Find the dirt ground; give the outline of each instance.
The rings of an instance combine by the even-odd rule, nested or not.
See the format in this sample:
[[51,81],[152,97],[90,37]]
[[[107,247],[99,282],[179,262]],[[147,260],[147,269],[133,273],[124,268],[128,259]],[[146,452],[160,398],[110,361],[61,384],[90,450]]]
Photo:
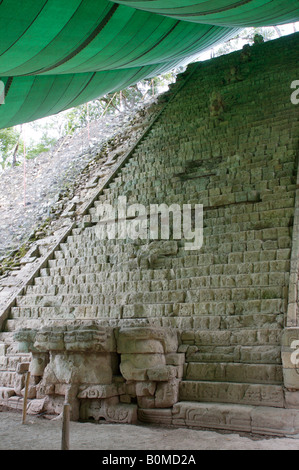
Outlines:
[[[243,436],[236,434],[224,434],[216,432],[194,430],[183,428],[170,428],[142,425],[99,424],[70,422],[70,450],[100,450],[104,451],[157,450],[175,451],[186,450],[299,450],[299,439],[285,438],[274,438]],[[28,416],[25,424],[22,424],[22,415],[18,413],[1,411],[0,416],[0,450],[61,450],[61,443],[62,419],[50,420],[39,417]]]

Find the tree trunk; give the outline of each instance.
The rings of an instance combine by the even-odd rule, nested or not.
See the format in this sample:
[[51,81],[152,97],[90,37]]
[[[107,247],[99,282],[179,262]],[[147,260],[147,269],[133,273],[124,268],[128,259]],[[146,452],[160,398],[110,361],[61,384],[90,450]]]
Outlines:
[[16,159],[19,147],[19,139],[14,149],[13,154],[12,163],[12,167],[15,167],[16,165]]

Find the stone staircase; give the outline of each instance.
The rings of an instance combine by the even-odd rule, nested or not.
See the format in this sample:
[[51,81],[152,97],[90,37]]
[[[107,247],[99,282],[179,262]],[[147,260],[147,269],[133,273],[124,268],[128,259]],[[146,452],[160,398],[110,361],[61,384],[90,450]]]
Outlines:
[[[179,378],[178,401],[167,407],[156,407],[142,400],[139,405],[139,420],[148,422],[281,435],[297,435],[299,426],[298,408],[284,384],[281,348],[288,306],[288,293],[296,188],[298,149],[298,108],[290,102],[290,83],[296,77],[299,34],[250,48],[249,56],[239,52],[194,66],[192,77],[181,87],[152,127],[148,135],[141,140],[128,160],[90,207],[82,220],[79,216],[76,226],[35,278],[16,299],[0,336],[1,363],[0,382],[4,394],[11,393],[16,365],[29,360],[27,354],[18,352],[13,336],[19,329],[95,324],[105,327],[120,328],[149,327],[175,329],[179,335],[177,354],[184,357],[183,374]],[[101,220],[97,209],[103,204],[115,205],[120,196],[127,196],[128,205],[135,204],[203,204],[204,216],[203,247],[197,251],[185,251],[185,240],[100,240],[96,231]],[[133,403],[136,394],[125,393],[128,403]]]

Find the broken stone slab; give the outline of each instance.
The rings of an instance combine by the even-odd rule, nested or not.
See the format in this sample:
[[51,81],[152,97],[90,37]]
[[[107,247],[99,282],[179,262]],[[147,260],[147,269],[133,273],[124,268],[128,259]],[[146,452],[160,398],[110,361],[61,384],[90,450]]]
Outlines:
[[16,395],[14,388],[6,387],[0,387],[0,400],[6,400],[15,395]]
[[27,407],[27,414],[30,415],[37,415],[43,412],[44,411],[45,403],[45,398],[41,399],[34,399],[30,401]]

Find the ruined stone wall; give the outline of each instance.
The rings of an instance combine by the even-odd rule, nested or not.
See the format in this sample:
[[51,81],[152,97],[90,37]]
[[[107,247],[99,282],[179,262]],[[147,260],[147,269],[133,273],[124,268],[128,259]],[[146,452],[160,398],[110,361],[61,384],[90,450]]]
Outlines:
[[[281,345],[290,310],[290,283],[297,284],[294,226],[298,157],[298,107],[291,102],[291,83],[296,79],[299,38],[297,34],[189,67],[188,80],[180,89],[180,80],[164,100],[177,93],[128,161],[78,225],[35,280],[17,300],[6,323],[7,333],[26,327],[36,332],[40,327],[56,327],[62,324],[67,329],[90,323],[113,329],[116,345],[109,353],[117,354],[119,365],[111,364],[111,385],[120,376],[123,390],[117,393],[121,404],[137,404],[139,415],[144,421],[205,426],[213,414],[216,428],[250,430],[269,432],[280,432],[276,425],[260,418],[263,407],[274,409],[299,408],[298,383],[284,382],[293,366],[282,364]],[[204,244],[199,251],[185,251],[185,240],[153,241],[112,240],[102,241],[97,237],[98,207],[105,203],[115,205],[120,196],[126,196],[129,204],[203,204]],[[284,432],[295,433],[298,417],[289,414],[278,417]],[[244,417],[227,422],[225,417],[228,404],[244,406]],[[83,392],[87,386],[97,386],[82,378],[75,383],[81,387],[76,399],[91,398],[96,389]],[[177,346],[168,351],[161,343],[161,332],[177,339]],[[149,327],[153,328],[149,343],[142,350],[142,327],[145,333]],[[84,402],[81,416],[99,415]],[[48,378],[55,365],[55,348],[45,373]],[[131,347],[135,332],[140,342]],[[297,326],[296,311],[292,318],[292,327]],[[289,340],[284,345],[289,359]],[[212,404],[219,403],[223,408],[212,409]],[[60,395],[52,386],[50,395]],[[27,351],[37,352],[32,345]]]

